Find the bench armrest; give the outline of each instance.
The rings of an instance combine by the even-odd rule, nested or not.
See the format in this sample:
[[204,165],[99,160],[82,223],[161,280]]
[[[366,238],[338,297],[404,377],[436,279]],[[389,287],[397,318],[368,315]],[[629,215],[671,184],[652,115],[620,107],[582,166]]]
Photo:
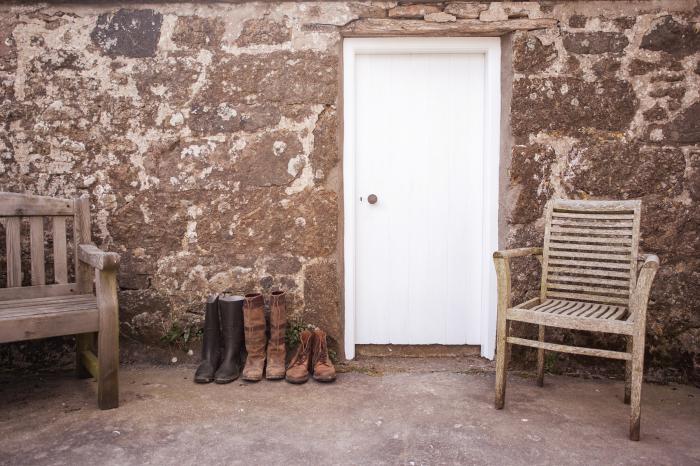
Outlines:
[[99,270],[114,270],[118,269],[120,258],[119,254],[112,252],[105,252],[101,250],[94,245],[88,244],[81,244],[79,247],[78,256],[79,260]]
[[493,259],[502,258],[510,258],[530,256],[538,256],[543,254],[543,247],[528,247],[526,248],[520,248],[505,250],[501,250],[493,252]]

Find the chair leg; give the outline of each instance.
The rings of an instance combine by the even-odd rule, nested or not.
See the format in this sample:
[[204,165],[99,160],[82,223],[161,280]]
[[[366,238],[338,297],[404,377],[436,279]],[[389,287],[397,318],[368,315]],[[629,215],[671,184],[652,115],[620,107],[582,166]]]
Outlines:
[[101,410],[110,409],[118,407],[119,401],[118,376],[119,360],[119,331],[116,271],[99,271],[96,278],[96,292],[100,317],[99,322],[98,345],[98,405]]
[[[544,377],[545,361],[544,357],[545,353],[544,349],[538,349],[537,360],[537,385],[542,387],[544,383]],[[539,333],[538,338],[540,342],[544,342],[545,332],[545,325],[539,325]]]
[[631,395],[630,434],[630,439],[636,441],[640,440],[641,406],[641,394],[643,378],[643,364],[644,352],[643,343],[635,342],[631,343],[633,347],[631,365]]
[[[624,404],[630,404],[631,392],[632,361],[628,359],[625,363],[625,375],[624,398]],[[627,337],[626,351],[631,354],[633,350],[632,337]]]
[[506,341],[508,332],[507,330],[508,326],[506,324],[501,327],[499,324],[497,339],[496,358],[496,376],[495,399],[495,409],[503,409],[505,400],[506,380],[506,376],[508,361],[509,346]]

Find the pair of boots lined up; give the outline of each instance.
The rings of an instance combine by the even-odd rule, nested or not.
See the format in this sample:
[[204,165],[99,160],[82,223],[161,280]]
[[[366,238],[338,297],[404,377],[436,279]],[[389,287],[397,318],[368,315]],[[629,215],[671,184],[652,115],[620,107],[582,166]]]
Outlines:
[[270,297],[270,329],[268,341],[263,296],[259,293],[247,294],[243,297],[239,296],[213,296],[208,299],[205,310],[205,323],[203,337],[202,360],[196,371],[194,379],[196,383],[209,383],[213,381],[222,384],[229,383],[241,376],[240,365],[241,350],[244,343],[247,355],[242,375],[243,380],[254,382],[261,381],[264,372],[266,378],[271,380],[285,378],[292,383],[303,383],[307,381],[312,370],[316,380],[327,382],[335,380],[335,370],[329,358],[325,333],[318,328],[313,332],[305,330],[300,337],[300,345],[290,363],[289,368],[285,370],[286,349],[285,344],[286,322],[285,291],[274,291]]

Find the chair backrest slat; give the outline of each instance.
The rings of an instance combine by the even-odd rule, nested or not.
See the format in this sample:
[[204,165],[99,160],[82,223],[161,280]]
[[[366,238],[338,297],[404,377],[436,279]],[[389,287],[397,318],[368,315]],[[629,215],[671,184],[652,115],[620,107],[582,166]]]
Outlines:
[[66,217],[53,217],[53,241],[54,279],[57,284],[64,284],[68,283],[67,252],[66,229]]
[[5,222],[6,234],[6,251],[7,257],[6,261],[7,271],[7,288],[20,287],[22,283],[21,245],[20,230],[20,217],[8,217]]
[[554,200],[549,205],[546,218],[541,295],[542,299],[559,299],[585,301],[594,303],[628,305],[630,295],[636,283],[636,266],[638,250],[641,201],[586,201]]
[[46,285],[45,270],[44,239],[44,231],[43,224],[44,218],[39,216],[32,216],[30,219],[30,253],[31,275],[31,286]]

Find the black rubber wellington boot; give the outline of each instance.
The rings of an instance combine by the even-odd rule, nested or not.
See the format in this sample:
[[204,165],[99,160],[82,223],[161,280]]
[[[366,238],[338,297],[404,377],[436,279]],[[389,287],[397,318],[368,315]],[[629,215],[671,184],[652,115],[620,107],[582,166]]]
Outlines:
[[208,298],[205,309],[205,322],[203,334],[202,355],[201,362],[196,371],[194,378],[195,383],[209,383],[213,381],[215,373],[219,365],[221,358],[221,332],[218,305],[218,296],[213,295]]
[[221,364],[215,374],[214,379],[216,383],[222,384],[229,383],[235,380],[240,376],[241,366],[241,349],[244,337],[243,307],[244,301],[244,297],[240,296],[223,296],[219,298],[219,311],[221,322],[223,345],[223,352]]

